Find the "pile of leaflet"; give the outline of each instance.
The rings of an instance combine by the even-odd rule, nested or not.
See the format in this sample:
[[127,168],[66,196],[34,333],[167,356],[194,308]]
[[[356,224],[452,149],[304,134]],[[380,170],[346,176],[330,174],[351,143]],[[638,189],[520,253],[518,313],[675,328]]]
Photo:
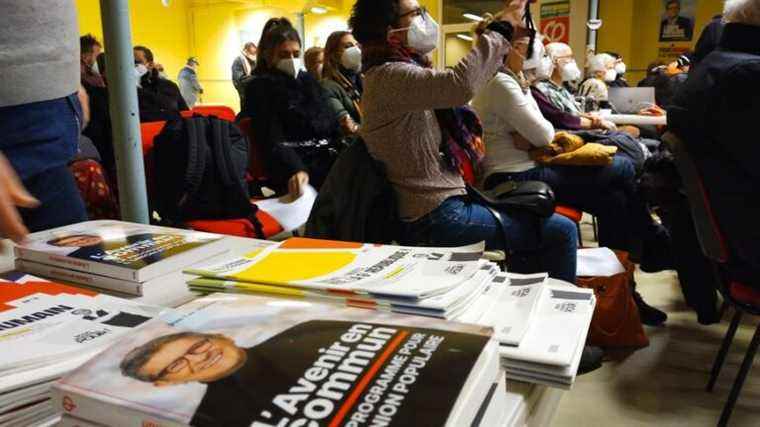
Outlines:
[[50,391],[53,383],[65,374],[79,366],[135,327],[159,315],[161,309],[141,305],[89,291],[49,282],[35,277],[18,274],[6,274],[0,282],[0,427],[44,425],[57,419],[57,411],[50,402]]
[[175,301],[174,296],[168,295],[167,282],[183,280],[181,271],[190,266],[226,252],[224,237],[218,235],[170,228],[108,220],[100,220],[81,223],[32,234],[15,248],[17,270],[54,280],[82,285],[129,297],[139,297],[153,304],[177,306],[190,301],[189,294]]
[[570,388],[573,384],[595,306],[595,299],[592,291],[567,285],[548,285],[547,274],[523,275],[501,273],[495,264],[481,260],[482,246],[451,248],[411,248],[294,238],[275,246],[258,250],[216,265],[187,270],[191,274],[202,276],[189,282],[191,290],[208,293],[219,292],[267,295],[325,301],[357,307],[440,318],[493,327],[500,345],[501,360],[509,378],[563,388]]
[[216,295],[199,299],[141,327],[54,385],[53,404],[66,410],[62,426],[255,426],[296,425],[476,426],[489,427],[499,425],[509,411],[504,374],[499,365],[499,350],[491,328],[428,318],[317,303],[247,295]]

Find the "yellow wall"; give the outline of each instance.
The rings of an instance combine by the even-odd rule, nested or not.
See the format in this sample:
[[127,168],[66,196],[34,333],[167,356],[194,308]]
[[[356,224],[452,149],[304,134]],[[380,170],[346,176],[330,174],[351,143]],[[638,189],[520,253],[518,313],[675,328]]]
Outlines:
[[[164,7],[159,0],[136,0],[131,2],[130,14],[132,26],[133,43],[145,45],[153,51],[156,61],[162,64],[171,79],[175,79],[179,71],[184,65],[190,54],[190,33],[188,21],[188,13],[191,0],[172,0],[169,7]],[[80,34],[93,33],[102,43],[102,26],[100,16],[99,0],[76,0],[79,16]]]
[[686,47],[693,49],[703,28],[714,15],[721,13],[723,6],[723,0],[698,0],[694,30],[694,36],[692,42],[675,42],[659,43],[659,28],[663,9],[661,0],[601,0],[600,15],[604,22],[603,27],[599,32],[598,51],[617,51],[623,55],[631,71],[627,76],[630,82],[634,84],[644,77],[647,65],[658,59],[660,47]]

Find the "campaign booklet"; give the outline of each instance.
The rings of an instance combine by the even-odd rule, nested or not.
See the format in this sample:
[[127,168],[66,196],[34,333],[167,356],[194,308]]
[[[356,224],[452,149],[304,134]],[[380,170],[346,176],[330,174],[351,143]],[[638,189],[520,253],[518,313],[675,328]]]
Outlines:
[[338,307],[334,305],[256,296],[217,294],[194,301],[171,315],[145,324],[100,355],[61,380],[54,388],[54,403],[69,415],[95,424],[127,426],[257,426],[316,425],[458,426],[470,424],[499,374],[498,350],[490,328],[390,313]]
[[573,287],[545,285],[539,298],[538,304],[529,322],[527,330],[519,345],[500,345],[501,358],[565,368],[572,366],[579,347],[584,345],[596,301],[592,290]]
[[185,268],[195,263],[224,252],[221,236],[207,233],[107,220],[82,223],[33,234],[15,248],[17,258],[76,271],[139,283],[145,282],[168,273]]
[[481,323],[493,326],[498,340],[502,344],[518,346],[526,333],[529,325],[532,320],[541,294],[548,278],[546,273],[527,275],[509,273],[508,280],[503,284],[504,290],[494,310],[489,310],[484,316]]
[[374,298],[370,295],[346,295],[318,290],[311,290],[293,287],[266,285],[237,281],[203,278],[192,279],[188,283],[190,290],[202,293],[212,293],[217,292],[279,296],[287,298],[304,299],[329,303],[335,303],[360,308],[392,311],[398,313],[411,314],[436,317],[450,320],[469,308],[486,290],[490,280],[500,271],[496,264],[481,260],[479,269],[472,277],[448,292],[424,299],[389,299],[381,297]]
[[368,295],[377,298],[421,299],[443,294],[471,278],[479,270],[482,253],[468,249],[418,248],[331,241],[301,238],[291,238],[277,246],[255,251],[219,264],[205,267],[186,269],[187,273],[209,278],[266,285],[275,285],[345,294]]
[[28,275],[10,273],[3,276],[6,281],[0,282],[0,342],[6,347],[14,350],[0,352],[1,392],[19,386],[9,382],[9,376],[23,381],[25,371],[63,362],[68,358],[73,358],[102,349],[120,336],[163,312],[161,308],[144,305],[87,290],[55,283]]

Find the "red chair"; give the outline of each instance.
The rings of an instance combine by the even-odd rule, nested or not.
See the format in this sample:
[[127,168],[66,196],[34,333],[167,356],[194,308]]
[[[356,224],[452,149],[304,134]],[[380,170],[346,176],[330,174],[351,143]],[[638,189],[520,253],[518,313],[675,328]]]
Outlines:
[[[223,120],[234,122],[236,118],[236,115],[233,109],[229,107],[221,105],[204,105],[200,106],[197,106],[192,109],[190,113],[190,117],[193,114],[198,114],[204,116],[215,116]],[[183,113],[183,117],[185,116]]]
[[[680,139],[672,133],[666,133],[662,139],[669,146],[675,157],[676,165],[683,181],[701,248],[705,256],[712,262],[719,289],[726,304],[734,307],[735,313],[720,348],[710,374],[706,391],[712,391],[741,319],[745,313],[760,317],[760,281],[753,278],[754,286],[738,277],[737,272],[742,267],[741,262],[732,256],[718,220],[713,211],[709,193],[703,183],[701,173]],[[760,324],[758,324],[753,337],[722,412],[718,425],[723,427],[727,424],[752,364],[760,342]]]
[[248,171],[251,177],[254,182],[265,182],[269,179],[266,175],[266,168],[263,159],[263,149],[257,144],[253,134],[251,118],[244,118],[237,124],[243,134],[249,138],[249,166]]
[[569,206],[557,204],[555,209],[555,213],[565,217],[569,219],[575,223],[577,228],[579,245],[582,246],[581,221],[583,216],[583,212],[575,208]]

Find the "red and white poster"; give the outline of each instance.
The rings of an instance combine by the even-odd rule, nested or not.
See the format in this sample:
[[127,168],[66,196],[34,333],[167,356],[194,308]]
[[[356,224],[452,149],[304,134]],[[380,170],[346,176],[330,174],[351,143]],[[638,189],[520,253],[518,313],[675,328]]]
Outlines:
[[559,0],[557,1],[550,1],[541,4],[540,12],[541,16],[540,27],[540,31],[544,36],[546,42],[556,42],[569,43],[570,21],[570,0]]

